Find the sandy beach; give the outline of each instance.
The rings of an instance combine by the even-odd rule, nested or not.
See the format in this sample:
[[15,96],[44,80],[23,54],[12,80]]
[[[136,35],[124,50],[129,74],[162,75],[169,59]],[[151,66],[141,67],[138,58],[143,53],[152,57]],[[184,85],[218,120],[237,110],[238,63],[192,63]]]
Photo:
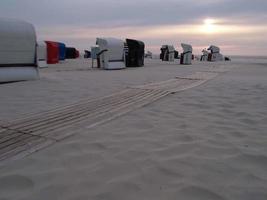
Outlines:
[[195,87],[169,95],[143,107],[135,110],[113,120],[92,128],[85,122],[79,127],[73,127],[75,134],[65,139],[20,159],[0,165],[0,200],[23,199],[28,200],[45,199],[84,200],[88,199],[103,200],[129,199],[134,200],[146,199],[183,200],[267,200],[267,85],[267,59],[261,58],[235,58],[230,62],[211,63],[194,61],[193,65],[187,66],[178,65],[178,62],[165,62],[155,59],[146,59],[144,67],[121,70],[108,71],[91,68],[91,61],[82,59],[66,61],[56,65],[51,65],[47,68],[40,69],[40,80],[5,84],[0,84],[0,121],[5,122],[21,118],[28,113],[39,113],[76,102],[82,99],[98,98],[118,92],[127,88],[186,76],[199,72],[217,72],[218,76],[199,86]]

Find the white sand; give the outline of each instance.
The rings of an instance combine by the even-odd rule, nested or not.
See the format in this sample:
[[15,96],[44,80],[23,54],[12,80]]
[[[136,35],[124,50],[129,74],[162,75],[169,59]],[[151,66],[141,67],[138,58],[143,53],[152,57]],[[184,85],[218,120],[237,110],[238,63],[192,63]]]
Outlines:
[[139,85],[146,83],[166,80],[179,76],[189,75],[197,71],[229,71],[221,74],[213,80],[202,85],[164,98],[156,102],[103,125],[90,129],[82,126],[76,135],[20,160],[0,166],[0,199],[62,199],[66,200],[73,199],[154,199],[213,200],[267,200],[267,95],[267,62],[262,60],[253,60],[245,61],[240,59],[229,63],[195,63],[191,66],[180,66],[173,63],[163,63],[158,60],[146,60],[146,67],[115,71],[87,70],[86,65],[90,66],[90,61],[68,61],[68,64],[53,66],[41,70],[41,80],[0,85],[0,120],[10,120],[20,117],[25,113],[34,112],[50,109],[56,106],[72,103],[82,98],[101,96],[118,91],[128,86]]

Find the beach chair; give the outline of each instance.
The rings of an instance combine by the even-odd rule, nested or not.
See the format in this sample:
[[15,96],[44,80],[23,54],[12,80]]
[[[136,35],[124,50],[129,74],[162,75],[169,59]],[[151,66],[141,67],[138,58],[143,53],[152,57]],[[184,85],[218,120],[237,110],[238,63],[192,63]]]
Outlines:
[[126,67],[125,64],[125,58],[124,45],[124,41],[119,39],[111,38],[97,38],[96,43],[99,47],[99,52],[97,55],[98,63],[98,67],[109,70],[116,69],[123,69]]
[[181,53],[180,62],[180,64],[189,65],[192,63],[192,50],[193,50],[191,45],[182,43],[181,45],[183,49],[183,53]]
[[163,61],[174,61],[175,51],[174,47],[171,45],[162,45],[161,50],[160,59]]
[[212,45],[207,49],[210,51],[210,52],[208,56],[208,61],[213,62],[219,61],[223,61],[224,60],[224,56],[220,53],[220,48],[216,46]]
[[43,68],[48,67],[47,60],[47,47],[46,43],[42,41],[38,41],[37,46],[37,63],[39,68]]
[[49,41],[45,41],[47,46],[47,63],[50,64],[55,64],[59,62],[59,47],[57,42]]
[[65,60],[66,56],[66,45],[63,43],[58,42],[59,52],[59,60],[61,61]]
[[67,56],[64,58],[69,59],[76,59],[78,55],[77,53],[78,53],[76,49],[77,48],[71,47],[66,47],[66,52],[65,56]]
[[91,58],[91,52],[88,50],[84,50],[84,58]]
[[205,49],[202,50],[202,54],[200,60],[201,61],[208,61],[208,56],[209,52]]
[[151,60],[153,56],[152,52],[148,51],[145,53],[145,58],[151,58]]
[[141,41],[130,39],[126,39],[125,57],[126,63],[126,67],[137,67],[144,66],[144,54],[145,44]]
[[20,81],[27,80],[31,80],[39,78],[37,60],[36,53],[37,55],[37,48],[36,33],[34,28],[32,24],[19,20],[0,18],[0,83],[7,82]]

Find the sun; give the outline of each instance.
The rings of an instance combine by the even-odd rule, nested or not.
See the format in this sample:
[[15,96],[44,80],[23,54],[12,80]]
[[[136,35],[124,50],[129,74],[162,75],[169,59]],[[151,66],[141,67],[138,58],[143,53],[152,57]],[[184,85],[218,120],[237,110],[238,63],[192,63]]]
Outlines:
[[203,32],[210,34],[214,33],[216,30],[216,21],[214,19],[208,18],[204,20],[203,26],[202,28]]

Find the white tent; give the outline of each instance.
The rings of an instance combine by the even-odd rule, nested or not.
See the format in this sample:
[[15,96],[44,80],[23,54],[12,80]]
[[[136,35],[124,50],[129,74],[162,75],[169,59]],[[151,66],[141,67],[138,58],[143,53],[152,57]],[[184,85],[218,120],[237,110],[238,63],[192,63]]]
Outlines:
[[26,22],[18,20],[4,19],[0,18],[0,82],[8,82],[26,80],[30,80],[38,78],[38,71],[36,59],[36,35],[34,27],[30,24]]
[[183,49],[183,53],[181,54],[180,63],[181,64],[183,64],[190,65],[192,60],[192,52],[193,50],[191,45],[187,44],[181,43],[181,45]]
[[98,54],[99,63],[98,61],[99,67],[106,69],[121,69],[125,68],[125,58],[124,45],[124,41],[119,39],[111,38],[97,38],[96,43],[99,47],[100,52]]
[[47,60],[47,47],[46,43],[42,41],[38,41],[37,46],[37,59],[38,67],[42,68],[47,67],[48,67]]
[[216,46],[212,45],[207,49],[210,50],[211,53],[209,54],[208,61],[212,61],[213,62],[218,61],[222,61],[224,60],[224,56],[220,53],[220,48]]

